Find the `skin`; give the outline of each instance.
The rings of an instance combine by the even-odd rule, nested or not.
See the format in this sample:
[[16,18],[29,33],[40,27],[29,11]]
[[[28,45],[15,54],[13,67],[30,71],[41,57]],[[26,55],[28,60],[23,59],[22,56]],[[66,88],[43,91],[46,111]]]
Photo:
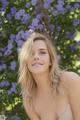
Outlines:
[[[47,47],[44,41],[40,40],[38,40],[34,42],[33,47],[33,56],[29,57],[27,63],[27,65],[35,80],[37,84],[37,89],[36,98],[34,100],[34,106],[30,106],[28,99],[26,97],[26,102],[24,98],[24,106],[27,113],[30,119],[31,120],[55,120],[57,119],[57,115],[59,115],[63,113],[66,107],[66,103],[67,104],[69,103],[70,105],[73,117],[74,120],[80,120],[80,76],[73,72],[68,72],[70,71],[64,72],[62,73],[61,78],[61,82],[64,83],[66,89],[64,89],[65,93],[65,96],[62,96],[62,95],[55,99],[54,98],[50,90],[49,83],[49,66],[51,65],[50,58]],[[34,63],[39,63],[43,65],[41,65],[35,64],[37,65],[33,66]],[[45,50],[42,50],[43,49]]]

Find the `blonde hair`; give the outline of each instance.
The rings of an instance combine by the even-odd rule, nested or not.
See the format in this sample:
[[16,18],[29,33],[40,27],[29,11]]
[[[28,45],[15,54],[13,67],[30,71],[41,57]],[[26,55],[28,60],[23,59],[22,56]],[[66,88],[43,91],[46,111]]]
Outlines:
[[19,80],[18,82],[20,83],[23,97],[26,96],[30,97],[28,98],[33,98],[33,96],[35,92],[36,88],[36,84],[35,81],[32,76],[29,70],[28,69],[27,64],[27,60],[30,55],[31,55],[33,42],[36,40],[40,40],[39,39],[44,41],[46,43],[48,51],[49,51],[49,53],[51,61],[50,76],[52,78],[50,78],[52,90],[53,88],[57,89],[55,90],[58,91],[58,87],[60,83],[60,79],[61,69],[59,67],[57,55],[55,48],[53,44],[53,43],[48,36],[42,34],[37,32],[33,32],[27,39],[22,46],[22,47],[19,53]]

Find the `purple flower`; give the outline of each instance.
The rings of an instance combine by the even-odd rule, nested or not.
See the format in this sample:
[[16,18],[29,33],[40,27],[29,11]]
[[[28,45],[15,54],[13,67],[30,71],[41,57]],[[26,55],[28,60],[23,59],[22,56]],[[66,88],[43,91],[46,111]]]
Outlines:
[[74,6],[74,8],[79,8],[80,6],[80,4],[79,3],[75,3]]
[[27,24],[28,23],[30,18],[31,18],[29,14],[23,14],[23,16],[21,20],[23,24],[24,23],[25,24],[26,23]]
[[50,24],[49,27],[51,31],[54,31],[55,27],[53,24]]
[[8,49],[4,51],[4,57],[6,55],[10,55],[12,52],[12,50],[10,49]]
[[12,41],[8,40],[8,44],[4,49],[4,55],[9,55],[13,52],[12,51],[13,46]]
[[8,43],[7,48],[9,50],[11,50],[13,47],[12,43]]
[[30,6],[30,2],[27,2],[25,6],[27,8],[31,7]]
[[36,5],[38,0],[31,0],[31,3],[34,7]]
[[11,95],[12,93],[16,93],[16,84],[17,86],[16,82],[12,82],[11,85],[11,89],[9,89],[7,93],[9,94],[7,95]]
[[38,27],[39,23],[39,19],[35,18],[34,18],[32,22],[31,26],[29,26],[30,29],[34,29]]
[[8,81],[4,80],[3,79],[0,83],[0,87],[6,87],[10,85]]
[[12,15],[9,13],[8,15],[7,13],[7,17],[10,21],[12,19]]
[[1,11],[4,11],[5,13],[6,9],[7,5],[8,7],[9,2],[6,0],[0,0],[0,1],[2,5]]
[[74,26],[80,25],[80,20],[78,19],[74,19],[72,23]]
[[11,7],[11,15],[14,16],[15,15],[17,10],[16,9],[15,7]]
[[19,49],[23,44],[24,41],[23,40],[19,40],[18,42],[17,40],[17,45]]
[[6,6],[10,3],[6,0],[0,0],[1,3],[5,6]]
[[66,7],[67,10],[70,10],[71,9],[71,5],[69,4],[67,4]]
[[54,0],[45,0],[44,3],[44,8],[47,9],[48,9],[53,1]]
[[4,70],[5,68],[6,70],[6,64],[2,63],[0,63],[0,71]]
[[65,34],[67,38],[72,39],[74,39],[74,33],[68,32],[68,30]]
[[3,7],[6,8],[8,6],[9,2],[6,0],[0,0],[0,2],[1,2]]
[[17,43],[20,39],[21,41],[21,31],[19,31],[16,35],[15,43],[16,42]]
[[56,9],[59,11],[64,11],[64,8],[62,4],[58,4],[57,6],[56,4]]
[[27,31],[24,31],[22,30],[18,32],[16,36],[16,39],[15,40],[18,45],[21,44],[22,44],[23,40],[25,40],[26,39],[28,34]]
[[11,34],[10,36],[10,40],[13,42],[14,40],[15,42],[16,36],[15,34]]
[[57,26],[57,31],[61,32],[59,31],[61,31],[61,26]]
[[58,4],[64,5],[64,0],[58,0],[58,2],[57,0]]
[[10,68],[13,70],[17,69],[16,68],[16,61],[12,61],[10,64]]
[[17,13],[16,11],[15,18],[15,19],[20,20],[23,16],[25,14],[25,10],[24,9],[20,9]]
[[11,117],[11,120],[20,120],[20,117],[17,115],[15,115]]
[[73,52],[74,52],[76,51],[76,47],[73,45],[68,46],[68,48]]
[[50,7],[50,3],[49,5],[46,1],[44,4],[44,8],[47,9]]
[[41,31],[43,29],[43,25],[41,24],[39,24],[37,28],[39,28]]
[[53,9],[52,14],[52,15],[57,16],[59,14],[58,10]]

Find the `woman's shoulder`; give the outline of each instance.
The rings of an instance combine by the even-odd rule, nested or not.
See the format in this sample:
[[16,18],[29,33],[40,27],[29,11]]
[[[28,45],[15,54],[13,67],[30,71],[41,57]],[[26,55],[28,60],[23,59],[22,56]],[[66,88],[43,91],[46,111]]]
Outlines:
[[79,88],[80,90],[80,75],[77,74],[77,73],[70,71],[63,71],[61,75],[61,80],[63,84],[64,82],[64,84],[68,89],[68,90],[72,91],[70,90],[75,91],[73,90],[77,89],[78,86],[79,86],[78,90]]

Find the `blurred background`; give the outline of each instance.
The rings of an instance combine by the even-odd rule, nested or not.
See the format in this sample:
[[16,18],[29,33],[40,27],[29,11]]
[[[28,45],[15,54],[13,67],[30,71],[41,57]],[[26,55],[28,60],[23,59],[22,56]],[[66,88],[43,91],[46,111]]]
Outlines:
[[17,83],[18,79],[18,66],[19,68],[18,59],[18,53],[22,45],[32,31],[37,31],[42,33],[44,32],[50,35],[51,38],[56,47],[57,52],[59,60],[60,66],[63,69],[65,69],[73,71],[79,74],[80,74],[80,4],[79,0],[0,0],[0,115],[5,115],[6,120],[28,120],[28,117],[25,112],[22,103],[22,98],[20,92],[20,87]]

